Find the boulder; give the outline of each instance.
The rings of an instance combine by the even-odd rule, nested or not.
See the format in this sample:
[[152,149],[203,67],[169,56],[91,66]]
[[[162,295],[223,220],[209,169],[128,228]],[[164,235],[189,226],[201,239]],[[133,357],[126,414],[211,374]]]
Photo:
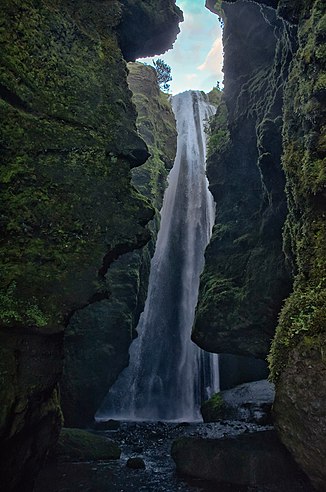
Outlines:
[[95,421],[94,425],[94,429],[96,430],[100,430],[104,431],[109,430],[118,430],[120,426],[120,422],[112,419],[110,419],[106,421]]
[[172,447],[172,456],[176,464],[177,470],[183,474],[202,479],[209,480],[219,483],[254,486],[260,486],[280,483],[285,480],[297,480],[301,473],[286,448],[281,444],[274,430],[242,434],[238,436],[219,439],[183,438],[176,440]]
[[84,430],[79,429],[63,428],[60,434],[58,442],[52,453],[52,457],[53,457],[62,461],[76,461],[103,460],[120,459],[121,449],[111,440]]
[[140,457],[132,457],[130,458],[129,458],[126,464],[127,467],[133,469],[144,469],[146,468],[144,460]]
[[251,422],[263,425],[271,424],[272,420],[271,411],[275,394],[274,385],[267,380],[262,380],[240,385],[232,389],[220,392],[215,395],[209,400],[203,403],[201,410],[204,422],[214,422],[223,419],[228,419],[239,420],[247,422]]

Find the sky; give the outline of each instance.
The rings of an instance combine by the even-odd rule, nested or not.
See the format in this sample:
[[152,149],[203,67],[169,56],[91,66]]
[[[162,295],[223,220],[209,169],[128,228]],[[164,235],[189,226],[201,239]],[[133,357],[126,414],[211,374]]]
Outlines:
[[223,61],[222,48],[222,36],[221,27],[217,16],[205,8],[205,0],[177,0],[176,3],[183,10],[184,16],[184,22],[180,24],[181,31],[178,36],[173,48],[164,54],[138,60],[151,64],[153,59],[160,58],[164,60],[171,68],[171,74],[173,79],[170,83],[170,90],[174,95],[189,89],[200,90],[208,92],[215,86],[217,81],[222,82],[223,80],[222,65]]

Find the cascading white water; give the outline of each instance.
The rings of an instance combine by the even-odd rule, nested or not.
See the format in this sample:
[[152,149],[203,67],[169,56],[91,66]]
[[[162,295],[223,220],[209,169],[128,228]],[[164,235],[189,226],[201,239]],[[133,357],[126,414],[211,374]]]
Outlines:
[[209,191],[205,170],[206,148],[204,121],[215,112],[215,108],[207,102],[206,96],[198,91],[188,91],[172,97],[172,105],[176,118],[178,135],[176,160],[170,173],[161,213],[161,223],[150,273],[148,296],[137,329],[139,335],[130,348],[130,363],[113,386],[97,415],[96,419],[188,421],[200,420],[200,403],[219,389],[218,356],[204,352],[191,341],[191,332],[197,300],[200,274],[204,265],[204,252],[210,238],[214,221],[214,201]]

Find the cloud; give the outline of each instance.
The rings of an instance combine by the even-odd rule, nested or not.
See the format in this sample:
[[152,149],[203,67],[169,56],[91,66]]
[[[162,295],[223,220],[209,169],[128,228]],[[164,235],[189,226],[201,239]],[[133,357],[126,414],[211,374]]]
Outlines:
[[199,0],[180,0],[176,2],[178,5],[183,11],[198,14],[202,13],[204,6],[204,5],[197,1]]
[[160,57],[172,68],[172,80],[170,85],[173,94],[189,89],[209,91],[215,85],[217,80],[222,81],[223,75],[221,70],[222,66],[222,44],[221,40],[222,34],[220,25],[217,19],[217,16],[205,9],[205,0],[177,0],[177,5],[184,9],[184,15],[185,21],[180,25],[181,31],[172,49],[162,55],[141,60],[151,64],[153,58]]
[[211,74],[218,75],[222,72],[221,71],[223,60],[223,51],[222,40],[219,36],[214,42],[212,47],[206,57],[203,63],[196,68],[201,71],[206,71]]
[[191,80],[192,80],[198,77],[198,74],[194,73],[190,73],[192,74],[187,74],[185,75],[185,79],[190,81]]

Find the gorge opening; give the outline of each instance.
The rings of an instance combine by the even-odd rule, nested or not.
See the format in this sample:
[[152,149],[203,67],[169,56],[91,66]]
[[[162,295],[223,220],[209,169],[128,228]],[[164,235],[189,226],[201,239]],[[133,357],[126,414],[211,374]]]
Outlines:
[[215,205],[209,189],[205,172],[206,160],[206,146],[205,123],[215,112],[215,107],[209,103],[207,96],[199,91],[188,91],[172,97],[172,105],[177,124],[177,152],[174,165],[170,173],[161,213],[161,222],[151,267],[147,300],[137,328],[138,337],[131,345],[129,366],[125,369],[111,389],[97,415],[97,419],[187,421],[201,421],[200,404],[219,390],[218,356],[201,350],[190,340],[198,294],[200,275],[204,265],[204,252],[211,235],[215,214]]

